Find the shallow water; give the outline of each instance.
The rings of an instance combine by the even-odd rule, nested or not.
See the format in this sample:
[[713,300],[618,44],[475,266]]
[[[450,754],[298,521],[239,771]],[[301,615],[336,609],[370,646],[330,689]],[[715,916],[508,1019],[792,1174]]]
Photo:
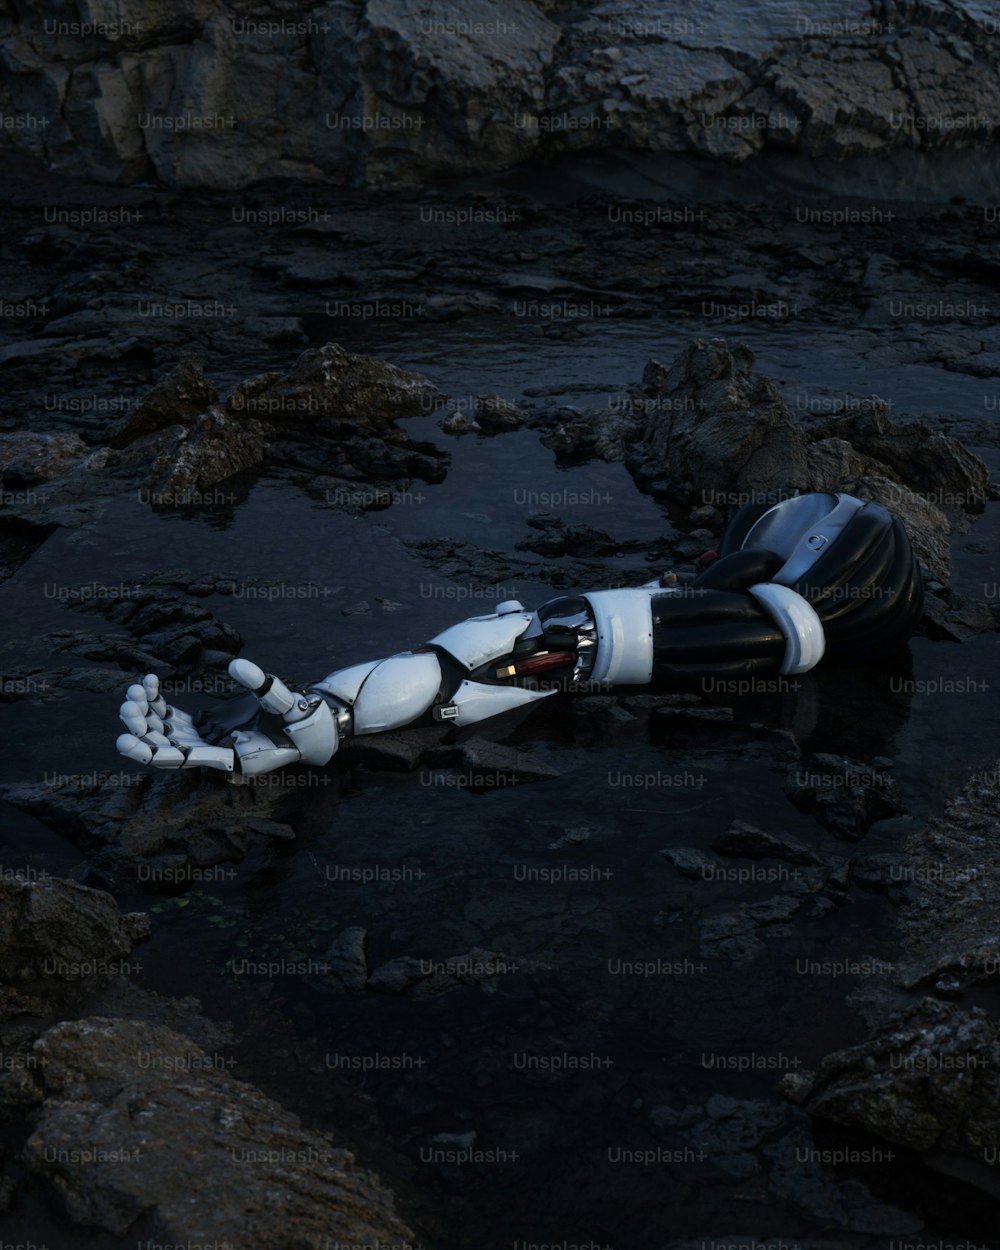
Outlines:
[[[798,1119],[773,1093],[778,1076],[865,1036],[864,1022],[843,1002],[853,980],[800,975],[796,963],[893,956],[893,910],[885,899],[852,890],[850,904],[817,918],[800,915],[764,934],[757,959],[742,967],[699,954],[699,919],[781,894],[784,881],[696,882],[680,877],[659,853],[665,846],[705,846],[736,817],[795,834],[826,854],[854,854],[785,798],[782,726],[807,750],[833,750],[859,759],[888,755],[907,811],[932,814],[969,774],[1000,759],[1000,709],[985,689],[970,730],[969,696],[932,693],[938,679],[992,680],[998,669],[996,633],[960,645],[914,641],[912,677],[931,691],[895,698],[888,674],[819,672],[795,706],[764,699],[739,706],[736,727],[688,722],[665,726],[642,711],[629,723],[549,709],[507,732],[504,741],[561,770],[557,779],[471,794],[438,769],[398,775],[335,763],[309,783],[295,843],[275,847],[176,898],[121,898],[123,908],[152,908],[155,928],[138,981],[164,994],[198,994],[209,1016],[235,1021],[237,1073],[276,1094],[313,1126],[331,1128],[396,1187],[405,1213],[439,1250],[565,1240],[639,1250],[687,1238],[738,1235],[859,1239],[918,1230],[954,1234],[955,1203],[962,1199],[962,1233],[984,1242],[990,1222],[985,1200],[931,1178],[915,1159],[856,1171],[876,1196],[867,1206],[843,1188],[851,1169],[771,1184]],[[527,536],[526,517],[537,510],[650,543],[671,527],[666,509],[637,491],[621,465],[560,466],[531,430],[490,439],[443,435],[434,416],[406,422],[412,435],[448,448],[449,476],[388,509],[352,518],[273,473],[243,486],[235,506],[173,513],[138,512],[132,498],[112,499],[83,531],[59,531],[0,588],[0,643],[90,624],[48,587],[134,577],[153,569],[226,570],[318,591],[302,598],[212,597],[211,610],[243,633],[250,658],[303,680],[422,641],[448,623],[513,596],[532,606],[552,592],[542,581],[475,589],[443,580],[404,541],[446,535],[502,553]],[[478,319],[474,326],[370,324],[338,341],[425,374],[460,404],[483,392],[558,404],[616,403],[651,356],[668,360],[692,334],[692,323],[660,319],[587,324],[573,341],[551,340],[510,319]],[[751,343],[761,371],[777,378],[790,402],[876,393],[893,402],[893,417],[978,411],[983,382],[944,369],[878,363],[881,328],[748,326],[722,333]],[[233,961],[320,960],[332,937],[353,924],[368,929],[372,966],[403,955],[436,961],[484,946],[518,966],[497,976],[495,990],[464,986],[425,1001],[372,993],[332,996],[315,975],[263,978],[234,972]],[[24,704],[0,705],[0,781],[115,769],[116,698],[84,694],[28,712]],[[705,1104],[713,1095],[765,1102],[778,1109],[773,1127],[744,1149],[691,1158],[684,1133],[653,1128],[650,1109]],[[979,597],[1000,578],[998,505],[990,505],[970,535],[954,543],[955,589]],[[5,807],[10,862],[64,874],[80,855],[35,821]],[[476,1147],[516,1153],[501,1163],[447,1167],[423,1157],[434,1134],[476,1132]],[[675,1149],[678,1160],[654,1166],[612,1164],[609,1150]],[[523,1057],[593,1056],[594,1066],[570,1071],[525,1070]],[[710,1056],[771,1056],[770,1068],[720,1071]],[[612,972],[616,960],[672,964],[649,977]],[[522,880],[528,870],[588,868],[590,878]],[[38,1208],[22,1202],[9,1227],[38,1234]],[[378,1055],[399,1058],[396,1067],[358,1072],[348,1061]],[[865,854],[894,849],[893,836],[873,829],[861,846]],[[617,775],[683,778],[679,784],[621,786]],[[249,354],[232,362],[229,381],[261,368]],[[63,1245],[112,1245],[58,1228]],[[398,870],[395,881],[355,879],[378,867]],[[583,828],[586,840],[554,850],[552,843]],[[779,167],[774,178],[815,177]],[[817,1140],[841,1140],[821,1125]]]

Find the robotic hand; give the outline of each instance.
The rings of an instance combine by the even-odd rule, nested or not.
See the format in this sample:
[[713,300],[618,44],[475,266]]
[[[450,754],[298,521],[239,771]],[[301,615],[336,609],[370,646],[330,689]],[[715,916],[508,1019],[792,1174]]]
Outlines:
[[465,726],[544,699],[562,690],[620,687],[674,689],[699,678],[807,672],[827,653],[870,656],[906,642],[922,610],[922,577],[902,523],[881,507],[838,492],[795,496],[774,505],[746,505],[730,521],[717,560],[697,576],[670,575],[636,588],[602,590],[555,598],[531,613],[515,600],[499,603],[495,613],[458,623],[413,650],[336,671],[298,695],[246,659],[233,660],[228,672],[250,692],[197,719],[165,703],[153,674],[130,686],[120,714],[127,731],[116,744],[128,759],[166,769],[205,767],[252,776],[295,763],[326,765],[344,737],[390,730],[425,719]]

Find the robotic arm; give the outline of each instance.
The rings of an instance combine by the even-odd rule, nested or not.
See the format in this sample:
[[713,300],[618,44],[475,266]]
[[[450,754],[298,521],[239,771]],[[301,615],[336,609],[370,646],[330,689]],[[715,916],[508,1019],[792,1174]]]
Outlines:
[[228,672],[249,693],[195,719],[165,702],[154,674],[129,687],[119,714],[128,732],[117,738],[117,749],[130,760],[167,769],[200,767],[253,776],[295,763],[325,766],[344,738],[391,730],[426,719],[466,726],[545,699],[561,690],[617,687],[675,689],[704,677],[807,672],[828,653],[871,655],[906,642],[923,609],[920,571],[901,522],[880,506],[842,493],[800,495],[773,505],[747,505],[733,517],[721,546],[719,559],[697,576],[669,575],[640,587],[602,590],[555,598],[532,613],[513,600],[498,604],[496,612],[455,624],[416,649],[336,671],[298,694],[245,658],[232,661]]

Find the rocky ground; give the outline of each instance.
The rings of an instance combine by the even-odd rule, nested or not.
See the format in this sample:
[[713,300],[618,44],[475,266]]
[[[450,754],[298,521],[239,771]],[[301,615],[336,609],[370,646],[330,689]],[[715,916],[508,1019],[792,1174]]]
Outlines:
[[[297,1247],[334,1239],[442,1246],[590,1239],[624,1250],[739,1237],[859,1250],[956,1233],[987,1246],[995,1228],[994,813],[1000,727],[969,684],[991,681],[996,661],[997,347],[990,319],[998,242],[981,205],[867,204],[865,218],[802,216],[811,203],[627,199],[563,178],[414,195],[267,186],[241,196],[49,181],[25,163],[11,180],[0,263],[6,314],[0,402],[3,796],[12,838],[2,867],[4,1197],[15,1232],[56,1224],[50,1244],[223,1238]],[[155,669],[181,704],[227,696],[226,661],[246,651],[293,682],[411,643],[509,593],[537,602],[552,588],[638,582],[664,568],[695,569],[745,495],[839,485],[885,502],[907,519],[926,575],[927,609],[909,659],[808,675],[796,689],[580,699],[463,740],[437,730],[394,734],[346,749],[326,772],[249,785],[113,769],[118,693],[138,672]],[[51,205],[134,212],[114,224],[44,218]],[[138,1151],[137,1161],[47,1155],[49,1144]],[[50,954],[69,965],[105,961],[95,981],[45,971]],[[236,1161],[232,1142],[291,1155]],[[184,1202],[197,1163],[205,1201]],[[145,934],[144,970],[122,967]],[[78,882],[27,882],[54,868]]]

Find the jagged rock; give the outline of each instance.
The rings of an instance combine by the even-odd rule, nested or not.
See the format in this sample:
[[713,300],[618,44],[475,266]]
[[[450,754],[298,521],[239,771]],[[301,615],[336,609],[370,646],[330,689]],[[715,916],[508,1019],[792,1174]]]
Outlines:
[[466,953],[440,959],[422,959],[406,956],[386,962],[375,969],[368,979],[367,988],[377,993],[392,995],[406,995],[416,998],[433,997],[460,986],[477,986],[487,993],[496,992],[498,976],[515,970],[517,965],[506,956],[496,951],[475,947]]
[[192,425],[183,431],[173,445],[166,447],[154,463],[145,484],[152,502],[171,504],[198,503],[208,488],[261,463],[265,454],[264,431],[260,422],[252,419],[235,419],[218,408],[211,408],[196,418]]
[[323,959],[329,970],[324,980],[325,987],[345,991],[363,990],[368,979],[367,950],[367,931],[363,927],[355,926],[344,930],[331,944]]
[[711,844],[712,850],[721,856],[757,859],[772,858],[803,865],[814,865],[822,862],[821,857],[798,838],[788,834],[774,834],[757,828],[743,821],[736,820],[729,830],[717,836]]
[[669,861],[680,875],[695,880],[703,880],[710,879],[720,862],[717,858],[706,854],[698,848],[690,847],[673,847],[661,849],[660,853]]
[[497,433],[518,429],[527,422],[527,414],[516,405],[497,395],[482,395],[477,397],[475,419],[479,428],[486,433]]
[[1000,1091],[995,1074],[1000,1063],[1000,1031],[981,1008],[964,1011],[956,1006],[927,998],[909,1008],[898,1021],[860,1045],[826,1055],[811,1078],[801,1073],[787,1088],[789,1095],[814,1115],[872,1133],[915,1150],[936,1148],[970,1156],[982,1163],[997,1166],[996,1145],[1000,1131]]
[[393,1195],[373,1173],[358,1168],[352,1153],[334,1146],[330,1136],[302,1128],[298,1118],[258,1090],[220,1070],[192,1039],[162,1026],[104,1016],[57,1024],[31,1048],[39,1064],[30,1069],[36,1106],[22,1155],[29,1174],[48,1182],[73,1221],[123,1237],[143,1226],[172,1242],[218,1242],[245,1250],[264,1245],[280,1250],[309,1250],[330,1237],[342,1244],[404,1243],[415,1237],[396,1213]]
[[254,417],[274,425],[308,428],[318,425],[323,433],[334,436],[354,433],[353,426],[366,425],[384,432],[397,418],[429,414],[446,401],[446,397],[424,377],[372,357],[351,354],[335,343],[303,352],[289,372],[261,374],[238,385],[226,400],[226,413],[239,418]]
[[[5,95],[27,122],[3,130],[5,143],[39,155],[62,170],[117,183],[157,178],[166,185],[236,187],[271,176],[364,181],[384,186],[423,184],[428,177],[508,167],[535,155],[590,149],[698,152],[703,157],[739,162],[766,148],[838,157],[989,140],[1000,121],[998,54],[987,9],[925,5],[913,19],[893,12],[876,16],[860,2],[795,15],[776,0],[761,5],[748,25],[744,10],[719,7],[694,16],[665,14],[654,1],[581,7],[521,0],[470,0],[459,13],[442,0],[370,0],[361,6],[303,6],[286,23],[279,55],[263,55],[273,41],[263,20],[234,0],[217,10],[198,0],[152,11],[131,0],[108,17],[98,8],[90,20],[106,22],[103,34],[49,33],[33,4],[12,17],[3,80]],[[920,126],[927,117],[976,119],[974,124]]]
[[799,810],[812,814],[815,819],[837,837],[851,841],[858,840],[875,821],[899,814],[903,811],[893,778],[882,770],[844,757],[823,753],[818,753],[800,760],[786,790],[790,800]]
[[955,439],[935,430],[924,421],[894,423],[888,418],[884,405],[876,404],[871,407],[827,423],[823,430],[826,436],[846,440],[856,451],[888,468],[891,476],[906,484],[917,495],[943,509],[958,509],[971,514],[980,514],[989,498],[989,474],[985,463]]
[[809,466],[808,485],[810,489],[820,491],[843,491],[863,500],[879,503],[901,518],[920,563],[929,575],[947,582],[950,577],[950,536],[953,526],[948,514],[929,497],[917,493],[893,477],[889,467],[868,458],[844,439],[829,437],[811,443],[808,449]]
[[923,630],[927,637],[962,642],[981,633],[998,629],[998,620],[988,604],[951,592],[946,596],[926,595],[922,620]]
[[217,394],[214,385],[205,377],[203,361],[193,356],[185,356],[144,396],[135,409],[119,426],[110,439],[110,445],[115,448],[123,448],[139,439],[174,426],[188,426],[216,402]]
[[652,360],[642,376],[647,416],[640,447],[633,451],[631,460],[638,482],[670,496],[676,503],[703,504],[706,484],[711,484],[720,499],[732,496],[734,502],[775,492],[793,492],[807,477],[807,437],[794,420],[776,387],[769,379],[753,375],[754,354],[742,343],[731,349],[724,339],[697,340],[683,350],[668,369]]
[[104,453],[91,451],[78,435],[70,433],[46,433],[24,430],[0,434],[0,479],[6,489],[10,490],[60,478],[88,461],[93,465]]

